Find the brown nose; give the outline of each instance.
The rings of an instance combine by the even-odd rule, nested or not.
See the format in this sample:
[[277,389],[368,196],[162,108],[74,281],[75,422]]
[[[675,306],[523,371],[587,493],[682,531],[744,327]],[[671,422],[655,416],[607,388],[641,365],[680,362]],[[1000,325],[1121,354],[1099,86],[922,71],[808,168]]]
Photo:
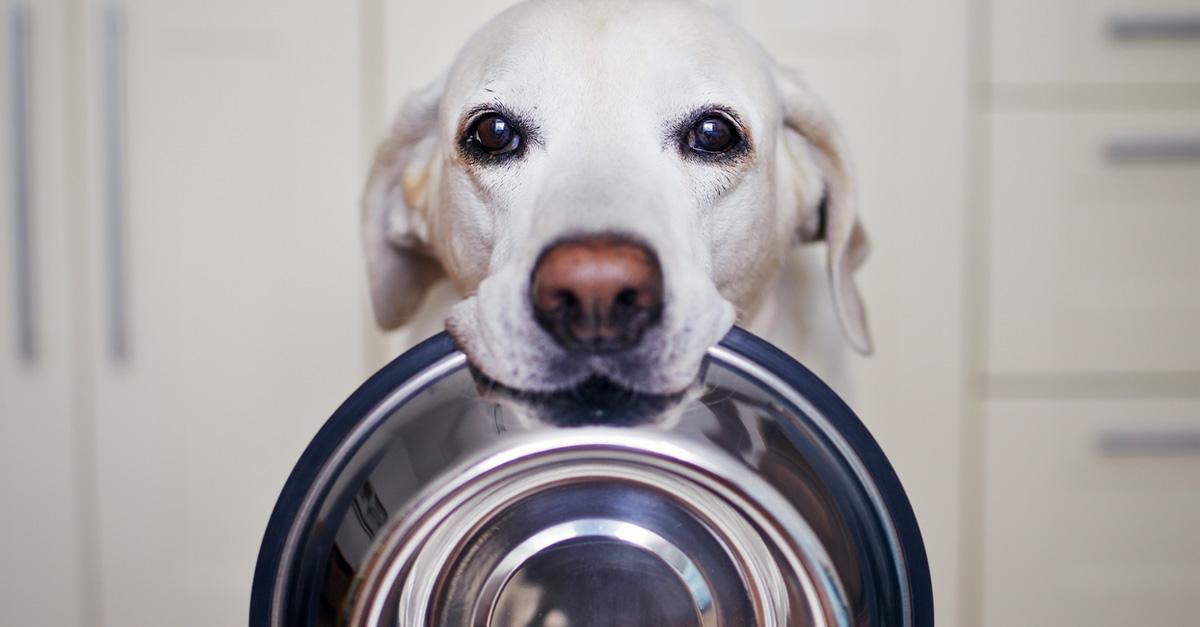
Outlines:
[[536,264],[532,275],[531,296],[537,321],[565,348],[594,352],[610,352],[629,348],[637,343],[645,331],[660,319],[662,308],[662,272],[656,256],[647,248],[628,239],[612,235],[595,235],[561,241],[544,251]]

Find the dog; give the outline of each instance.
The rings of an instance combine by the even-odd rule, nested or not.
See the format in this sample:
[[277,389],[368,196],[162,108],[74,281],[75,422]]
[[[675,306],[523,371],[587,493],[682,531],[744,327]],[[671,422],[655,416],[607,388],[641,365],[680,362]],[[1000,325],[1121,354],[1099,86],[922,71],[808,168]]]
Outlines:
[[[362,225],[373,311],[380,327],[391,330],[412,320],[430,288],[445,278],[463,298],[445,313],[445,327],[478,371],[502,386],[536,393],[564,391],[598,378],[647,396],[676,394],[694,381],[706,351],[737,322],[783,345],[802,360],[834,371],[846,344],[865,354],[872,350],[865,309],[853,276],[867,256],[868,240],[857,216],[846,145],[831,115],[796,72],[777,65],[754,39],[719,12],[688,0],[530,0],[501,13],[474,35],[442,78],[408,98],[376,152],[363,197]],[[797,245],[824,242],[824,267],[789,262]],[[837,324],[848,342],[836,340]]]

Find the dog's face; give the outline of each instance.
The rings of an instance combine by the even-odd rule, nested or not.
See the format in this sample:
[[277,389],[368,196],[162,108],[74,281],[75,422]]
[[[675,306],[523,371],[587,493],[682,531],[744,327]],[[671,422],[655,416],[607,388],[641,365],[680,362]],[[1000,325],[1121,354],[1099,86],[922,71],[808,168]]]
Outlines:
[[453,308],[446,326],[478,369],[505,386],[530,391],[558,391],[598,375],[641,393],[672,393],[688,386],[707,348],[717,342],[736,320],[753,312],[767,283],[796,241],[827,240],[834,300],[851,344],[870,350],[862,306],[850,276],[867,250],[854,213],[842,145],[826,112],[794,77],[778,69],[749,37],[718,14],[683,1],[534,1],[509,9],[474,36],[445,77],[408,101],[378,152],[364,198],[364,230],[375,315],[383,328],[397,327],[415,312],[427,287],[444,275],[468,298]]

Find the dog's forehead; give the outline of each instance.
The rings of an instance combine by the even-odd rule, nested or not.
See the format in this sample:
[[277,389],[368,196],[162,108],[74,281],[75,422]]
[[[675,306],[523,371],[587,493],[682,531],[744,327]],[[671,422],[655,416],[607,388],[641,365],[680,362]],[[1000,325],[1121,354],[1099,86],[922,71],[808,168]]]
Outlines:
[[603,1],[599,0],[535,0],[518,5],[491,20],[464,48],[450,74],[444,103],[450,113],[488,100],[555,113],[581,109],[571,102],[595,108],[613,105],[623,108],[651,107],[663,113],[709,103],[748,107],[770,103],[774,94],[769,58],[748,35],[726,18],[696,3],[680,0]]

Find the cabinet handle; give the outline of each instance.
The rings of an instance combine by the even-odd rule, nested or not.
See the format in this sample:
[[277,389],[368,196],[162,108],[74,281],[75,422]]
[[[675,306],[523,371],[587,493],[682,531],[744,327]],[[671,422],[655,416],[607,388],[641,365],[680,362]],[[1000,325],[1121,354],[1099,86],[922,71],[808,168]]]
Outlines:
[[121,7],[110,5],[101,8],[100,67],[100,116],[101,126],[104,260],[106,325],[109,356],[115,362],[124,362],[128,356],[127,295],[125,247],[125,188],[124,101],[123,94],[124,84],[122,50],[124,23]]
[[1146,137],[1136,138],[1115,139],[1108,142],[1104,150],[1109,161],[1115,164],[1146,163],[1156,162],[1165,163],[1195,162],[1200,160],[1200,138],[1176,137]]
[[1099,437],[1099,451],[1106,456],[1152,456],[1156,457],[1175,456],[1200,456],[1200,430],[1148,430],[1146,431],[1112,431],[1101,433]]
[[1188,12],[1177,11],[1173,12],[1152,12],[1123,14],[1111,16],[1108,23],[1110,35],[1115,39],[1136,41],[1147,40],[1193,40],[1200,39],[1200,12],[1192,11]]
[[31,180],[29,112],[29,8],[22,4],[9,6],[8,19],[10,48],[9,53],[10,106],[11,194],[12,269],[14,276],[14,316],[18,356],[21,361],[30,362],[35,358],[35,336],[33,314],[33,302],[31,200],[30,192]]

